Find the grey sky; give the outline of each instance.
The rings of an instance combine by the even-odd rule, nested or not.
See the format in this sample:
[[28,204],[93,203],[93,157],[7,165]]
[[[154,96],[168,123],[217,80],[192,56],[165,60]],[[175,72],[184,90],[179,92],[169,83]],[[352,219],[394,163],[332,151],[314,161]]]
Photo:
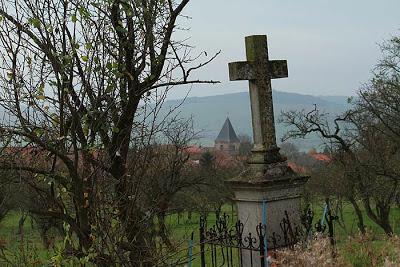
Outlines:
[[[244,36],[255,34],[268,34],[270,59],[288,59],[289,78],[273,81],[273,89],[316,95],[353,95],[359,86],[370,78],[370,70],[380,56],[378,43],[400,33],[400,0],[191,0],[185,14],[193,18],[188,23],[190,31],[183,34],[191,37],[190,43],[196,46],[197,51],[207,51],[209,55],[221,49],[222,53],[216,61],[198,73],[198,77],[221,80],[221,85],[192,86],[190,96],[201,96],[243,91],[247,90],[247,82],[228,82],[227,62],[245,60],[244,45]],[[177,87],[171,94],[170,98],[178,98],[185,95],[186,89]]]

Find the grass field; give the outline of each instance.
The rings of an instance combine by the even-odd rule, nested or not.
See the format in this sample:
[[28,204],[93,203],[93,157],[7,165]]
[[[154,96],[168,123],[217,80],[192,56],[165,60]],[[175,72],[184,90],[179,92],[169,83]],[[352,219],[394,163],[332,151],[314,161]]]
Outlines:
[[[337,242],[337,247],[340,254],[353,266],[371,266],[369,261],[371,257],[371,253],[376,254],[378,258],[382,250],[390,250],[391,248],[386,239],[384,232],[379,226],[374,223],[364,214],[364,220],[369,233],[368,238],[368,243],[362,244],[356,241],[350,241],[349,237],[354,237],[357,241],[358,233],[357,222],[355,214],[350,204],[343,205],[343,219],[345,228],[340,227],[336,222],[335,227],[335,238]],[[191,220],[187,220],[187,214],[182,214],[178,224],[178,216],[175,214],[168,217],[168,223],[171,233],[180,243],[183,247],[187,247],[192,231],[195,235],[193,254],[193,267],[200,266],[200,262],[199,255],[200,249],[198,244],[199,240],[199,215],[194,213]],[[391,223],[394,231],[398,236],[400,233],[400,208],[394,208],[391,212]],[[314,212],[314,222],[321,219],[323,213],[324,205],[322,204],[314,204],[313,208]],[[233,223],[236,218],[236,214],[232,210],[230,205],[224,205],[222,212],[228,214]],[[208,218],[208,224],[211,225],[215,224],[215,214],[210,214]],[[179,253],[179,257],[185,257],[184,253],[189,251],[186,249]],[[384,261],[377,263],[378,265]]]
[[[0,224],[0,234],[1,246],[6,248],[5,256],[12,259],[13,263],[23,267],[24,262],[31,262],[37,266],[41,266],[51,258],[55,253],[51,250],[46,250],[34,223],[29,216],[26,220],[23,229],[23,235],[19,234],[19,220],[21,216],[21,213],[17,211],[11,211]],[[5,264],[8,266],[4,259],[2,263],[0,260],[0,265]]]
[[[50,266],[50,259],[56,254],[57,246],[61,242],[60,238],[56,239],[55,249],[46,250],[34,223],[31,223],[31,219],[28,217],[24,225],[24,230],[23,241],[20,234],[18,234],[18,223],[20,216],[19,212],[13,211],[0,223],[0,246],[7,248],[6,256],[13,260],[13,265],[20,266],[24,266],[23,262],[31,262],[33,266]],[[335,226],[337,245],[339,253],[353,266],[370,266],[371,253],[378,255],[377,257],[382,254],[383,250],[386,252],[391,250],[391,245],[387,241],[383,231],[366,216],[364,216],[366,224],[370,232],[368,239],[364,242],[354,242],[350,241],[349,236],[357,236],[358,233],[355,215],[350,205],[344,205],[343,216],[346,228],[339,227],[337,223]],[[173,243],[177,249],[176,253],[170,257],[177,259],[187,259],[189,242],[192,232],[194,233],[193,259],[192,266],[195,267],[200,266],[199,227],[199,214],[193,213],[190,220],[187,213],[181,213],[179,219],[177,214],[172,214],[168,216],[167,223]],[[391,220],[393,228],[396,234],[400,234],[400,209],[396,208],[391,211]],[[229,215],[229,220],[232,224],[236,221],[236,216],[235,212],[230,205],[224,205],[222,211]],[[315,212],[314,221],[318,220],[322,217],[323,204],[313,206]],[[215,225],[215,214],[210,213],[208,217],[208,225]],[[4,261],[0,262],[0,266],[12,266]],[[378,259],[377,266],[383,262]],[[53,236],[58,236],[55,232]]]

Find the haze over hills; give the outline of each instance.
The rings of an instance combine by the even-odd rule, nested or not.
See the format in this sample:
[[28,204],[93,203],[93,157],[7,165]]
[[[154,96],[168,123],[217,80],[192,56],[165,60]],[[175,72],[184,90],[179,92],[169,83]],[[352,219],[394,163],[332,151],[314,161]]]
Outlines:
[[[193,116],[194,123],[196,130],[201,131],[201,137],[197,142],[204,146],[213,146],[214,140],[218,134],[226,118],[229,117],[235,130],[238,135],[245,134],[252,136],[251,118],[250,109],[250,102],[248,92],[238,93],[201,97],[188,97],[179,109],[180,116],[186,118]],[[274,101],[274,110],[276,121],[282,110],[311,110],[315,104],[322,110],[330,114],[338,114],[344,111],[348,106],[346,96],[315,96],[284,92],[278,91],[274,91],[273,95]],[[301,150],[307,150],[313,147],[318,147],[321,143],[318,137],[313,137],[307,140],[292,140]],[[170,100],[165,102],[163,108],[167,110],[182,103],[182,100]],[[276,122],[277,135],[278,141],[288,129],[283,125]]]

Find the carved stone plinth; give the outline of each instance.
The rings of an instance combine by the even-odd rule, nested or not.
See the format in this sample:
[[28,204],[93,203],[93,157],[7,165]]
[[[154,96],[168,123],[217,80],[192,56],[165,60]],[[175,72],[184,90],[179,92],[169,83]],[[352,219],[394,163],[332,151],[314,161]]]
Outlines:
[[[303,186],[309,178],[306,176],[300,176],[296,174],[287,166],[286,162],[274,167],[271,165],[269,170],[277,178],[275,174],[282,173],[279,179],[261,179],[257,176],[254,180],[256,174],[250,169],[238,177],[228,182],[234,192],[234,200],[237,206],[238,218],[243,224],[244,228],[243,232],[243,236],[248,236],[248,233],[252,233],[255,238],[257,226],[263,221],[263,201],[266,201],[266,226],[267,246],[267,250],[286,246],[293,242],[292,238],[296,233],[296,227],[301,227],[300,216],[300,203]],[[253,252],[252,258],[249,253],[243,253],[243,266],[256,266],[259,262],[259,252]],[[288,216],[290,225],[281,223]],[[283,168],[287,171],[282,174]],[[251,257],[253,260],[253,265],[251,265]]]

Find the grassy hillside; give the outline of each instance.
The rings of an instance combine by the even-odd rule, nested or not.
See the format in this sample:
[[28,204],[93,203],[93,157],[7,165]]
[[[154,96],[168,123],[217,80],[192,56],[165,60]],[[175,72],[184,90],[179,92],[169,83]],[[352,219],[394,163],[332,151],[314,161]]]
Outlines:
[[[193,116],[196,129],[201,131],[201,138],[198,143],[208,146],[212,145],[227,116],[229,117],[237,134],[245,134],[252,135],[249,94],[246,92],[242,93],[238,93],[222,95],[202,97],[192,97],[187,99],[179,110],[181,117],[188,117]],[[303,109],[307,110],[312,109],[315,103],[321,109],[331,114],[337,114],[343,112],[347,106],[346,97],[337,96],[331,97],[320,97],[277,91],[273,92],[275,117],[278,118],[282,110],[299,110]],[[301,149],[306,150],[312,147],[317,147],[320,143],[318,138],[314,137],[307,140],[298,140],[295,142]],[[276,124],[278,139],[288,130],[283,125]],[[166,110],[181,103],[180,100],[166,101],[164,108]]]

